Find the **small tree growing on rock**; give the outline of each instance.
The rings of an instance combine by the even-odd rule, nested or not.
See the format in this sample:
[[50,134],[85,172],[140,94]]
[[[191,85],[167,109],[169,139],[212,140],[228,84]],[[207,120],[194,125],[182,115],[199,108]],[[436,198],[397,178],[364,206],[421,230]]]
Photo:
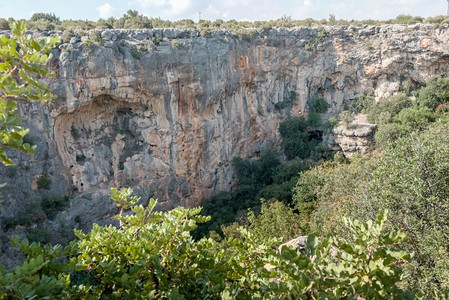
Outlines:
[[354,113],[350,111],[344,110],[346,111],[342,111],[339,116],[341,122],[346,129],[348,129],[354,120],[355,118]]

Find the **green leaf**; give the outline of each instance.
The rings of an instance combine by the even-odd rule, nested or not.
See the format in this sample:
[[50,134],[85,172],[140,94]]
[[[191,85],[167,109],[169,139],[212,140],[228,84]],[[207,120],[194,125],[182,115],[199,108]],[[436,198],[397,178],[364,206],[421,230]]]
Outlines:
[[41,51],[41,47],[40,46],[36,41],[32,39],[30,42],[31,45],[33,49],[37,51]]

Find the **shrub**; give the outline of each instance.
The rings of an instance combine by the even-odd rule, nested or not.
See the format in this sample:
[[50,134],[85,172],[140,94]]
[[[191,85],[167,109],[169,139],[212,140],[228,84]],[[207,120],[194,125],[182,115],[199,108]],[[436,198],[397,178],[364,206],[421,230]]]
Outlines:
[[307,129],[308,123],[304,118],[292,117],[283,122],[279,126],[279,132],[282,138],[282,142],[284,150],[284,152],[288,159],[292,159],[297,156],[300,158],[305,158],[310,155],[309,136]]
[[313,147],[310,154],[310,158],[315,161],[318,162],[322,160],[327,160],[332,158],[333,156],[333,152],[327,147],[320,144],[317,144],[317,145]]
[[297,94],[296,91],[292,90],[289,90],[287,86],[284,90],[283,98],[282,101],[280,101],[274,104],[275,109],[280,110],[287,108],[287,109],[292,107],[293,103],[295,102],[297,98]]
[[76,157],[76,162],[79,163],[84,163],[86,159],[86,157],[82,154],[77,154]]
[[61,37],[61,41],[62,43],[66,43],[70,42],[71,38],[75,35],[73,30],[71,29],[65,29]]
[[37,185],[39,189],[50,189],[51,181],[52,180],[45,175],[43,175],[39,177],[37,181]]
[[383,112],[378,116],[378,121],[382,126],[379,127],[375,135],[376,145],[381,146],[390,144],[399,138],[404,136],[414,131],[422,130],[427,127],[430,123],[435,121],[435,113],[427,107],[410,107],[402,110],[392,119],[389,112]]
[[30,20],[35,22],[36,21],[43,20],[54,23],[60,23],[60,18],[58,17],[53,13],[33,13],[30,19]]
[[418,106],[423,107],[427,107],[434,110],[441,104],[449,103],[449,77],[445,78],[433,78],[428,81],[425,87],[421,88],[420,90],[413,92],[416,98],[416,102]]
[[313,112],[309,112],[307,120],[309,126],[314,127],[318,127],[322,125],[322,122],[320,114]]
[[256,36],[257,31],[251,28],[251,29],[239,27],[240,28],[233,29],[231,30],[232,34],[240,40],[244,40],[249,42],[253,40]]
[[375,134],[375,137],[376,145],[382,147],[386,145],[388,145],[392,143],[401,137],[405,136],[406,134],[410,132],[410,128],[399,123],[390,123],[379,127]]
[[276,174],[277,168],[280,164],[279,158],[279,154],[275,151],[271,149],[265,149],[262,153],[259,159],[255,163],[253,176],[256,184],[267,185],[273,183],[275,174]]
[[396,23],[401,24],[409,25],[410,24],[422,23],[423,22],[423,18],[421,17],[414,17],[410,15],[401,14],[396,17]]
[[329,32],[323,28],[319,28],[317,32],[317,34],[313,40],[308,42],[305,46],[305,50],[308,51],[313,51],[317,49],[317,47],[323,43],[328,35],[329,35]]
[[7,230],[13,228],[14,228],[19,225],[28,227],[29,226],[32,224],[32,219],[30,215],[28,214],[23,213],[19,215],[13,217],[5,218],[2,223],[3,223],[3,227]]
[[339,115],[339,119],[345,128],[349,128],[353,121],[354,121],[355,117],[353,112],[346,110],[344,111],[342,111]]
[[315,208],[318,197],[317,194],[320,188],[324,184],[324,180],[321,175],[316,169],[312,169],[312,170],[302,173],[298,180],[296,185],[293,189],[293,203],[297,211],[298,210],[301,217],[301,224],[300,228],[305,232],[309,232],[309,226],[311,215]]
[[[286,204],[291,204],[292,200],[292,188],[294,187],[298,177],[295,177],[290,180],[284,182],[280,184],[270,184],[259,190],[257,194],[256,199],[260,199],[262,198],[270,200],[278,200]],[[258,206],[256,206],[251,208],[258,210]],[[256,203],[259,205],[261,203]]]
[[395,116],[394,121],[414,129],[415,130],[419,130],[425,128],[430,123],[435,121],[435,115],[433,111],[427,107],[417,108],[411,107],[413,108],[407,108],[402,110],[399,114]]
[[[362,159],[355,157],[351,160],[351,164],[341,164],[316,171],[324,181],[312,195],[316,198],[316,208],[312,214],[310,228],[316,232],[337,235],[345,234],[340,222],[342,216],[350,216],[366,220],[384,209],[391,210],[389,228],[400,229],[408,232],[410,237],[402,246],[405,250],[414,251],[415,255],[407,270],[411,274],[405,283],[410,289],[423,289],[427,295],[440,295],[448,291],[447,266],[449,262],[449,254],[446,250],[449,225],[447,218],[449,211],[449,183],[447,175],[449,171],[449,139],[446,119],[432,124],[423,132],[410,132],[391,142],[386,140],[380,151]],[[399,122],[382,126],[403,126]],[[392,131],[398,133],[401,129]]]
[[338,116],[337,117],[333,116],[335,117],[330,117],[328,121],[329,127],[330,125],[333,129],[334,128],[339,124],[340,120]]
[[262,242],[268,238],[282,238],[283,241],[287,241],[293,238],[300,236],[301,234],[298,215],[293,212],[293,210],[280,201],[267,201],[262,199],[261,209],[259,214],[254,213],[254,211],[249,211],[247,218],[249,222],[248,231],[252,234],[254,239]]
[[409,79],[408,79],[401,82],[401,91],[405,93],[406,95],[410,95],[412,91],[413,87],[412,81]]
[[51,22],[44,19],[41,19],[33,22],[29,22],[28,25],[28,26],[30,30],[45,31],[50,31],[55,30],[55,24]]
[[131,55],[134,58],[132,59],[139,60],[141,59],[141,55],[138,50],[137,47],[131,47],[130,51]]
[[30,242],[43,243],[49,243],[49,242],[51,238],[54,234],[50,229],[42,228],[36,227],[38,228],[33,228],[29,229],[27,234],[26,237]]
[[273,178],[274,179],[274,183],[279,184],[281,184],[288,181],[292,178],[294,177],[298,177],[300,172],[302,172],[311,168],[311,163],[301,160],[292,160],[279,165],[275,174]]
[[[402,109],[409,107],[413,104],[412,103],[405,93],[399,93],[395,95],[384,99],[383,99],[369,107],[366,112],[367,114],[367,119],[369,122],[379,124],[380,120],[379,117],[383,112],[385,118],[385,114],[388,113],[390,118],[392,118],[398,114]],[[391,119],[387,121],[384,117],[381,122],[390,122]]]
[[298,172],[309,168],[311,164],[301,161],[294,161],[281,164],[279,160],[279,154],[270,148],[262,152],[259,160],[244,159],[236,157],[233,159],[232,164],[238,186],[231,192],[222,192],[210,199],[204,201],[203,213],[212,217],[212,221],[201,225],[194,233],[195,238],[199,238],[213,231],[222,236],[222,226],[238,221],[240,225],[245,221],[247,209],[258,211],[261,204],[259,199],[263,197],[269,199],[274,198],[285,203],[291,203],[292,193],[292,189],[297,180]]
[[428,17],[426,20],[426,22],[430,23],[434,23],[438,24],[443,22],[447,17],[446,15],[438,15],[440,16]]
[[140,14],[135,10],[128,10],[121,18],[113,21],[113,24],[115,28],[130,28],[134,29],[145,28],[153,28],[153,19],[150,20],[148,17]]
[[4,19],[5,18],[0,18],[0,30],[10,30],[9,24],[8,20]]
[[174,38],[171,42],[171,46],[176,49],[177,48],[182,48],[184,45],[184,43],[175,39]]
[[59,212],[63,210],[66,208],[69,202],[69,198],[67,196],[61,197],[63,196],[53,196],[51,197],[42,199],[41,203],[43,212],[45,213],[48,219],[52,220],[57,214]]
[[89,33],[89,38],[93,43],[98,44],[103,44],[104,41],[99,31],[94,30]]
[[369,94],[361,94],[363,95],[359,95],[353,105],[353,108],[356,113],[360,113],[360,112],[364,113],[373,105],[375,105],[375,100],[373,95]]
[[309,107],[309,111],[313,113],[321,114],[327,112],[330,106],[323,98],[311,98],[308,103]]
[[17,226],[29,227],[34,224],[38,224],[42,222],[46,217],[41,208],[41,202],[39,198],[35,198],[31,199],[28,199],[23,210],[18,214],[14,216],[7,218],[2,219],[2,225],[6,230],[14,228]]

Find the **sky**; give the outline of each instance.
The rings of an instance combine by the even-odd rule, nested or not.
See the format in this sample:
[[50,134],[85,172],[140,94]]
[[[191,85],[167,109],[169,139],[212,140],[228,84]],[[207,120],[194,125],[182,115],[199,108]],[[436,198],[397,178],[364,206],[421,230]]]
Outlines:
[[129,10],[136,10],[140,13],[149,17],[158,17],[169,20],[191,19],[197,22],[201,15],[201,19],[213,20],[220,19],[227,20],[234,19],[240,21],[249,21],[278,19],[285,16],[295,19],[313,18],[318,19],[328,18],[331,13],[338,19],[374,19],[383,20],[393,18],[400,14],[426,17],[446,14],[449,0],[276,0],[229,0],[225,1],[209,0],[69,0],[47,0],[43,1],[33,0],[0,0],[0,17],[5,18],[12,17],[16,19],[29,19],[32,14],[36,12],[53,13],[62,19],[98,20],[99,18],[120,17]]

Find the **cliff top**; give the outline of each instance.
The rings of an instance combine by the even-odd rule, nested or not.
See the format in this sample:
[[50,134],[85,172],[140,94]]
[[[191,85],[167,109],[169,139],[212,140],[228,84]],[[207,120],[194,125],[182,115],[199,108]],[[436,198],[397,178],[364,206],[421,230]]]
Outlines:
[[[141,41],[151,38],[159,38],[161,43],[163,40],[184,39],[188,39],[200,37],[231,36],[246,40],[251,40],[257,37],[278,37],[287,36],[308,37],[323,34],[323,38],[328,35],[340,34],[346,31],[353,35],[366,36],[385,33],[389,32],[394,33],[405,33],[420,32],[424,35],[435,31],[439,32],[446,31],[449,27],[449,23],[442,23],[438,25],[431,23],[417,23],[415,24],[380,24],[376,25],[362,24],[328,25],[297,26],[291,27],[281,27],[277,26],[260,28],[252,27],[235,30],[230,28],[216,28],[206,32],[196,28],[174,28],[170,27],[162,28],[146,28],[134,29],[128,28],[106,29],[90,29],[88,30],[80,29],[60,31],[48,31],[30,30],[26,33],[31,34],[35,37],[61,36],[63,43],[71,43],[90,40],[97,42],[110,40],[123,39]],[[3,34],[9,35],[10,30],[1,30],[0,35]]]

